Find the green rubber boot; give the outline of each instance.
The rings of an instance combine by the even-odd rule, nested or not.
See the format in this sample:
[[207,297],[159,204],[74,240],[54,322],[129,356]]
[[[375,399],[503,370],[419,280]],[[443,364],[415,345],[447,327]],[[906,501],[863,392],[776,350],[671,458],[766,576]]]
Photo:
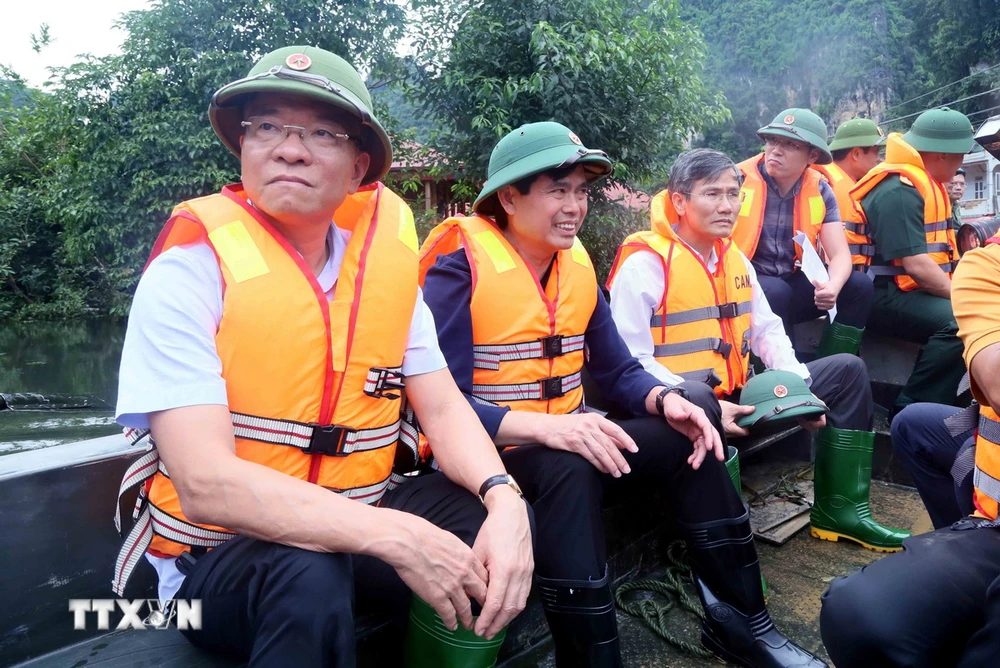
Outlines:
[[837,322],[827,324],[816,351],[817,359],[840,353],[846,353],[854,355],[858,355],[864,330]]
[[408,631],[406,639],[404,665],[408,668],[492,668],[496,663],[498,653],[506,634],[506,627],[491,640],[477,636],[473,631],[464,629],[460,624],[454,632],[447,629],[433,608],[414,594],[411,605]]
[[853,541],[869,549],[881,552],[895,552],[901,550],[903,540],[910,536],[908,532],[882,526],[872,519],[869,502],[874,433],[826,427],[820,433],[814,473],[814,502],[811,513],[811,533],[814,537],[831,541],[845,539]]

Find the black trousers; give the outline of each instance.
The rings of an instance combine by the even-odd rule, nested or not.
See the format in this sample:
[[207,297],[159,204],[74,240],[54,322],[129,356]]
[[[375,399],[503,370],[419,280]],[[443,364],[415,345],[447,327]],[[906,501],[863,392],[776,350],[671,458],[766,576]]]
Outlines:
[[[758,280],[773,312],[782,319],[787,333],[791,338],[793,325],[821,317],[827,313],[816,308],[814,299],[815,289],[802,271],[795,271],[790,276],[776,277],[758,274]],[[871,279],[862,272],[853,271],[837,297],[837,322],[859,329],[865,329],[874,301],[874,291]]]
[[825,647],[836,665],[853,668],[917,667],[936,668],[955,666],[962,668],[986,668],[1000,664],[1000,530],[991,528],[973,529],[975,520],[965,519],[950,527],[906,539],[903,552],[887,556],[849,576],[833,581],[822,599],[821,632]]
[[932,403],[916,403],[908,405],[891,422],[892,449],[900,458],[911,475],[935,528],[943,528],[974,512],[972,478],[969,474],[961,486],[957,485],[951,473],[952,466],[961,451],[974,445],[972,434],[952,435],[943,421],[963,409]]
[[[605,494],[649,493],[656,488],[668,490],[676,518],[689,524],[740,516],[744,513],[743,503],[729,477],[724,464],[709,455],[696,472],[686,463],[693,446],[686,436],[672,429],[662,418],[651,416],[614,421],[633,438],[639,448],[637,453],[622,452],[632,471],[618,479],[600,472],[581,456],[539,445],[528,445],[508,449],[501,454],[507,470],[518,482],[533,509],[536,523],[535,573],[544,578],[576,580],[600,579],[604,574],[607,554],[601,511]],[[686,382],[681,385],[688,391],[691,401],[702,407],[721,434],[721,410],[713,391],[704,383]]]
[[830,408],[826,421],[830,426],[842,429],[867,431],[871,429],[873,418],[873,406],[871,390],[867,368],[861,358],[853,355],[842,353],[812,361],[806,364],[812,379],[810,390]]
[[[249,660],[251,666],[281,667],[332,666],[347,668],[355,666],[355,601],[360,615],[374,610],[400,614],[406,611],[411,593],[390,565],[373,557],[340,553],[320,553],[239,536],[201,556],[193,566],[176,596],[180,599],[202,599],[202,630],[183,633],[197,647]],[[476,496],[448,480],[442,473],[434,473],[411,480],[385,495],[380,505],[420,516],[472,545],[487,514]]]

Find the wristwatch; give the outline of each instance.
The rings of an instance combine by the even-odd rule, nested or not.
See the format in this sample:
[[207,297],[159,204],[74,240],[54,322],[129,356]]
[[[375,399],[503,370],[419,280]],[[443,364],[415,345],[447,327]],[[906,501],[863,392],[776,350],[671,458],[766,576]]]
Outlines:
[[664,387],[655,398],[655,407],[658,414],[664,417],[663,408],[663,402],[666,396],[671,393],[675,393],[685,399],[688,399],[688,394],[686,390],[678,386],[672,387]]
[[495,475],[489,478],[479,487],[478,495],[481,502],[485,507],[485,496],[488,491],[494,487],[500,485],[508,485],[523,499],[523,493],[513,477],[508,474]]

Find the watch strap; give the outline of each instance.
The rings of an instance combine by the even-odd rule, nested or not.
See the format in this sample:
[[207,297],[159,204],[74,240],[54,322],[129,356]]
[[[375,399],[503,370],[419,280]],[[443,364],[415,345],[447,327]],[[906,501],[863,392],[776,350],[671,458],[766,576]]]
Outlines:
[[500,485],[509,485],[521,494],[519,489],[513,479],[509,474],[500,474],[489,477],[480,487],[478,494],[481,501],[485,503],[485,496],[488,491],[494,487]]

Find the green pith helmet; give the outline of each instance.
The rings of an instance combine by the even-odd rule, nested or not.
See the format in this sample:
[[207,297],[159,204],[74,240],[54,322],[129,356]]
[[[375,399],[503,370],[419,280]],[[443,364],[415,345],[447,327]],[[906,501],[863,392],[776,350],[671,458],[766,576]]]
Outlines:
[[806,143],[820,151],[820,155],[815,164],[822,165],[832,163],[832,155],[825,139],[827,135],[827,128],[825,122],[811,110],[798,108],[790,108],[779,113],[770,124],[760,128],[756,135],[764,141],[766,136],[771,135],[784,137]]
[[903,135],[903,140],[917,151],[933,153],[966,154],[974,147],[973,130],[970,120],[963,114],[946,107],[924,111],[916,119],[908,132]]
[[885,140],[885,134],[875,122],[869,119],[855,118],[842,123],[838,128],[833,140],[829,145],[830,152],[857,147],[866,148],[882,145]]
[[822,414],[828,411],[827,406],[811,392],[803,379],[792,371],[770,370],[752,377],[743,387],[740,398],[740,404],[754,406],[755,412],[737,419],[737,425],[745,428],[764,423],[771,424],[793,418]]
[[594,178],[605,176],[613,170],[613,163],[603,151],[585,148],[576,134],[563,125],[555,122],[539,122],[524,125],[512,131],[500,140],[492,152],[488,169],[488,178],[473,205],[474,212],[484,215],[493,215],[499,202],[495,194],[501,188],[528,176],[554,168],[581,163]]
[[392,159],[391,143],[384,129],[373,114],[370,95],[358,72],[343,58],[317,47],[301,46],[289,46],[271,52],[263,57],[250,71],[246,77],[226,85],[215,92],[210,105],[209,115],[212,126],[224,145],[239,158],[240,154],[239,138],[242,134],[242,109],[247,100],[247,95],[255,93],[280,93],[308,97],[331,105],[360,120],[362,129],[361,148],[370,155],[371,162],[362,184],[376,182],[388,172]]

